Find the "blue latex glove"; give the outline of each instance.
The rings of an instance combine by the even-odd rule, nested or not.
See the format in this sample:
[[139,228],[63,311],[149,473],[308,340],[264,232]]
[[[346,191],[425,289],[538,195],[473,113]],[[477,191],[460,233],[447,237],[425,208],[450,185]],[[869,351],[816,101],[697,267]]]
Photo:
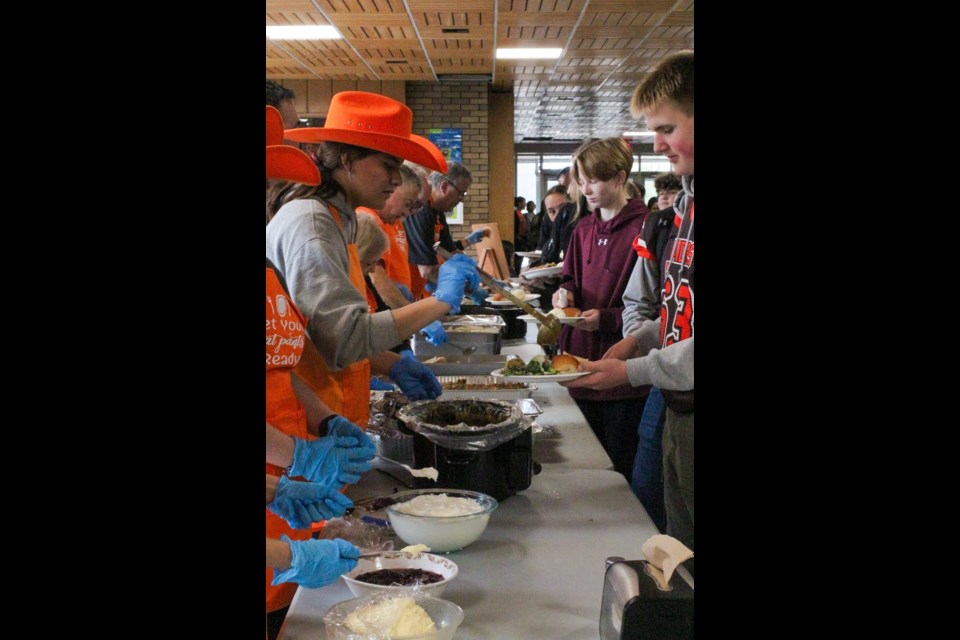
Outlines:
[[414,358],[403,357],[391,367],[389,375],[400,387],[402,392],[411,400],[436,399],[442,392],[442,386],[432,372],[424,365]]
[[484,230],[481,229],[473,232],[468,235],[465,239],[466,242],[472,245],[478,243],[484,236]]
[[342,539],[323,540],[315,539],[300,541],[292,541],[287,535],[282,535],[281,540],[289,543],[292,553],[291,567],[283,571],[274,570],[274,578],[272,582],[274,586],[286,582],[292,582],[308,588],[317,588],[333,583],[343,574],[347,573],[356,567],[360,552],[356,546]]
[[437,287],[436,283],[435,283],[431,281],[427,281],[425,285],[425,290],[430,293],[434,293],[435,292]]
[[412,292],[405,285],[401,284],[395,284],[400,293],[410,302],[414,302],[414,297]]
[[370,384],[370,389],[376,391],[395,391],[396,387],[392,384],[376,376],[372,376]]
[[335,415],[329,419],[327,426],[327,436],[350,437],[356,438],[360,446],[375,450],[376,446],[367,434],[359,427],[344,417],[339,415]]
[[359,481],[361,473],[372,469],[370,461],[376,453],[375,447],[359,446],[359,441],[353,437],[328,436],[308,441],[292,436],[295,442],[293,461],[289,471],[290,476],[302,476],[311,481],[320,482],[355,483]]
[[479,275],[476,269],[476,262],[468,256],[459,253],[454,255],[440,266],[436,291],[433,296],[443,302],[449,304],[451,308],[450,313],[459,313],[460,305],[465,290],[473,290],[479,288]]
[[487,290],[482,288],[478,288],[473,291],[469,296],[474,303],[480,306],[483,302],[491,293]]
[[311,523],[342,516],[347,508],[353,505],[352,501],[337,490],[337,484],[292,481],[285,476],[281,476],[274,498],[267,506],[270,511],[287,521],[292,528],[301,529],[309,527]]
[[420,330],[420,333],[426,334],[426,338],[429,343],[436,346],[448,341],[448,337],[440,322],[438,321],[434,321]]

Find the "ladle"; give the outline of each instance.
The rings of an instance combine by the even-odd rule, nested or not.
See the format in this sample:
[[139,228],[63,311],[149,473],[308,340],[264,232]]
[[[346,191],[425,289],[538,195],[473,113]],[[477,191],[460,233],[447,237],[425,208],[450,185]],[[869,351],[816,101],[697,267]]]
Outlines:
[[[555,343],[559,337],[561,329],[561,324],[555,316],[545,315],[498,284],[496,280],[477,266],[478,273],[482,282],[489,288],[515,304],[537,319],[541,323],[537,338],[537,344],[548,345]],[[437,253],[446,260],[450,259],[451,254],[437,243],[434,247]]]

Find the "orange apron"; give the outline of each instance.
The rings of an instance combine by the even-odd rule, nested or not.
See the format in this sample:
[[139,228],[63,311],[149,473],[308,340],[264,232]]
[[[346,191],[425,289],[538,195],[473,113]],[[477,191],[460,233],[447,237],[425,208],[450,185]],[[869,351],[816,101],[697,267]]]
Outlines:
[[[303,377],[331,409],[365,430],[369,418],[370,386],[370,365],[367,359],[352,363],[339,371],[331,372],[321,358],[308,358],[312,349],[307,351],[296,373],[304,373]],[[362,295],[366,296],[366,286],[363,275],[356,243],[347,243],[349,262],[349,275],[351,282]],[[327,401],[327,396],[331,395],[329,391],[314,385],[330,380],[342,395],[342,401],[335,405]],[[330,203],[325,203],[336,223],[342,228],[342,223],[338,212]]]
[[[299,311],[287,295],[273,270],[268,267],[266,271],[266,421],[285,434],[307,439],[306,413],[296,397],[290,378],[290,372],[300,358],[306,341],[305,322]],[[266,612],[273,611],[289,605],[297,588],[295,583],[285,583],[275,587],[271,585],[274,570],[266,568]],[[282,533],[294,540],[305,540],[310,538],[310,529],[297,530],[291,529],[284,520],[266,509],[266,537],[278,539]],[[276,476],[283,475],[283,469],[266,463],[266,473]]]

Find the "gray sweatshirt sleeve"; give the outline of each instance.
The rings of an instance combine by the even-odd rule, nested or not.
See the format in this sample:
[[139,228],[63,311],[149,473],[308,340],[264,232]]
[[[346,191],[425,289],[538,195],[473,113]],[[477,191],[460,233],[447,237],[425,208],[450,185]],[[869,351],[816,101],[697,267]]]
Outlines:
[[267,255],[284,275],[295,303],[307,320],[307,332],[329,368],[335,371],[401,343],[391,312],[386,311],[370,315],[366,296],[355,288],[349,278],[349,256],[339,227],[327,210],[317,200],[297,200],[284,206],[267,227],[266,238]]
[[660,302],[659,268],[655,261],[639,258],[635,264],[626,288],[622,297],[624,308],[622,313],[623,321],[622,335],[625,337],[637,331],[642,324],[659,316]]
[[683,391],[694,389],[694,337],[677,342],[663,349],[653,349],[645,356],[638,358],[627,360],[626,365],[628,378],[632,386],[651,384],[663,389]]

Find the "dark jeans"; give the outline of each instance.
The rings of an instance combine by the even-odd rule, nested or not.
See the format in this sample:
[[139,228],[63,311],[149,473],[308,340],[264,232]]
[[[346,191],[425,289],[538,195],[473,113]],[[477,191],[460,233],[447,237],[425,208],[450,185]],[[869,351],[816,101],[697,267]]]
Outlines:
[[597,401],[575,400],[595,434],[614,464],[615,471],[624,475],[629,483],[632,476],[632,469],[638,446],[638,437],[636,425],[636,416],[641,415],[646,401],[646,397],[617,400]]
[[[667,409],[663,435],[665,503],[667,516],[667,534],[679,540],[690,549],[695,551],[694,542],[694,412],[682,414]],[[683,564],[693,574],[693,558]]]
[[663,433],[665,418],[665,401],[659,388],[652,387],[646,402],[640,422],[637,429],[639,441],[632,471],[631,487],[660,532],[666,532],[666,520],[664,500],[663,465]]

